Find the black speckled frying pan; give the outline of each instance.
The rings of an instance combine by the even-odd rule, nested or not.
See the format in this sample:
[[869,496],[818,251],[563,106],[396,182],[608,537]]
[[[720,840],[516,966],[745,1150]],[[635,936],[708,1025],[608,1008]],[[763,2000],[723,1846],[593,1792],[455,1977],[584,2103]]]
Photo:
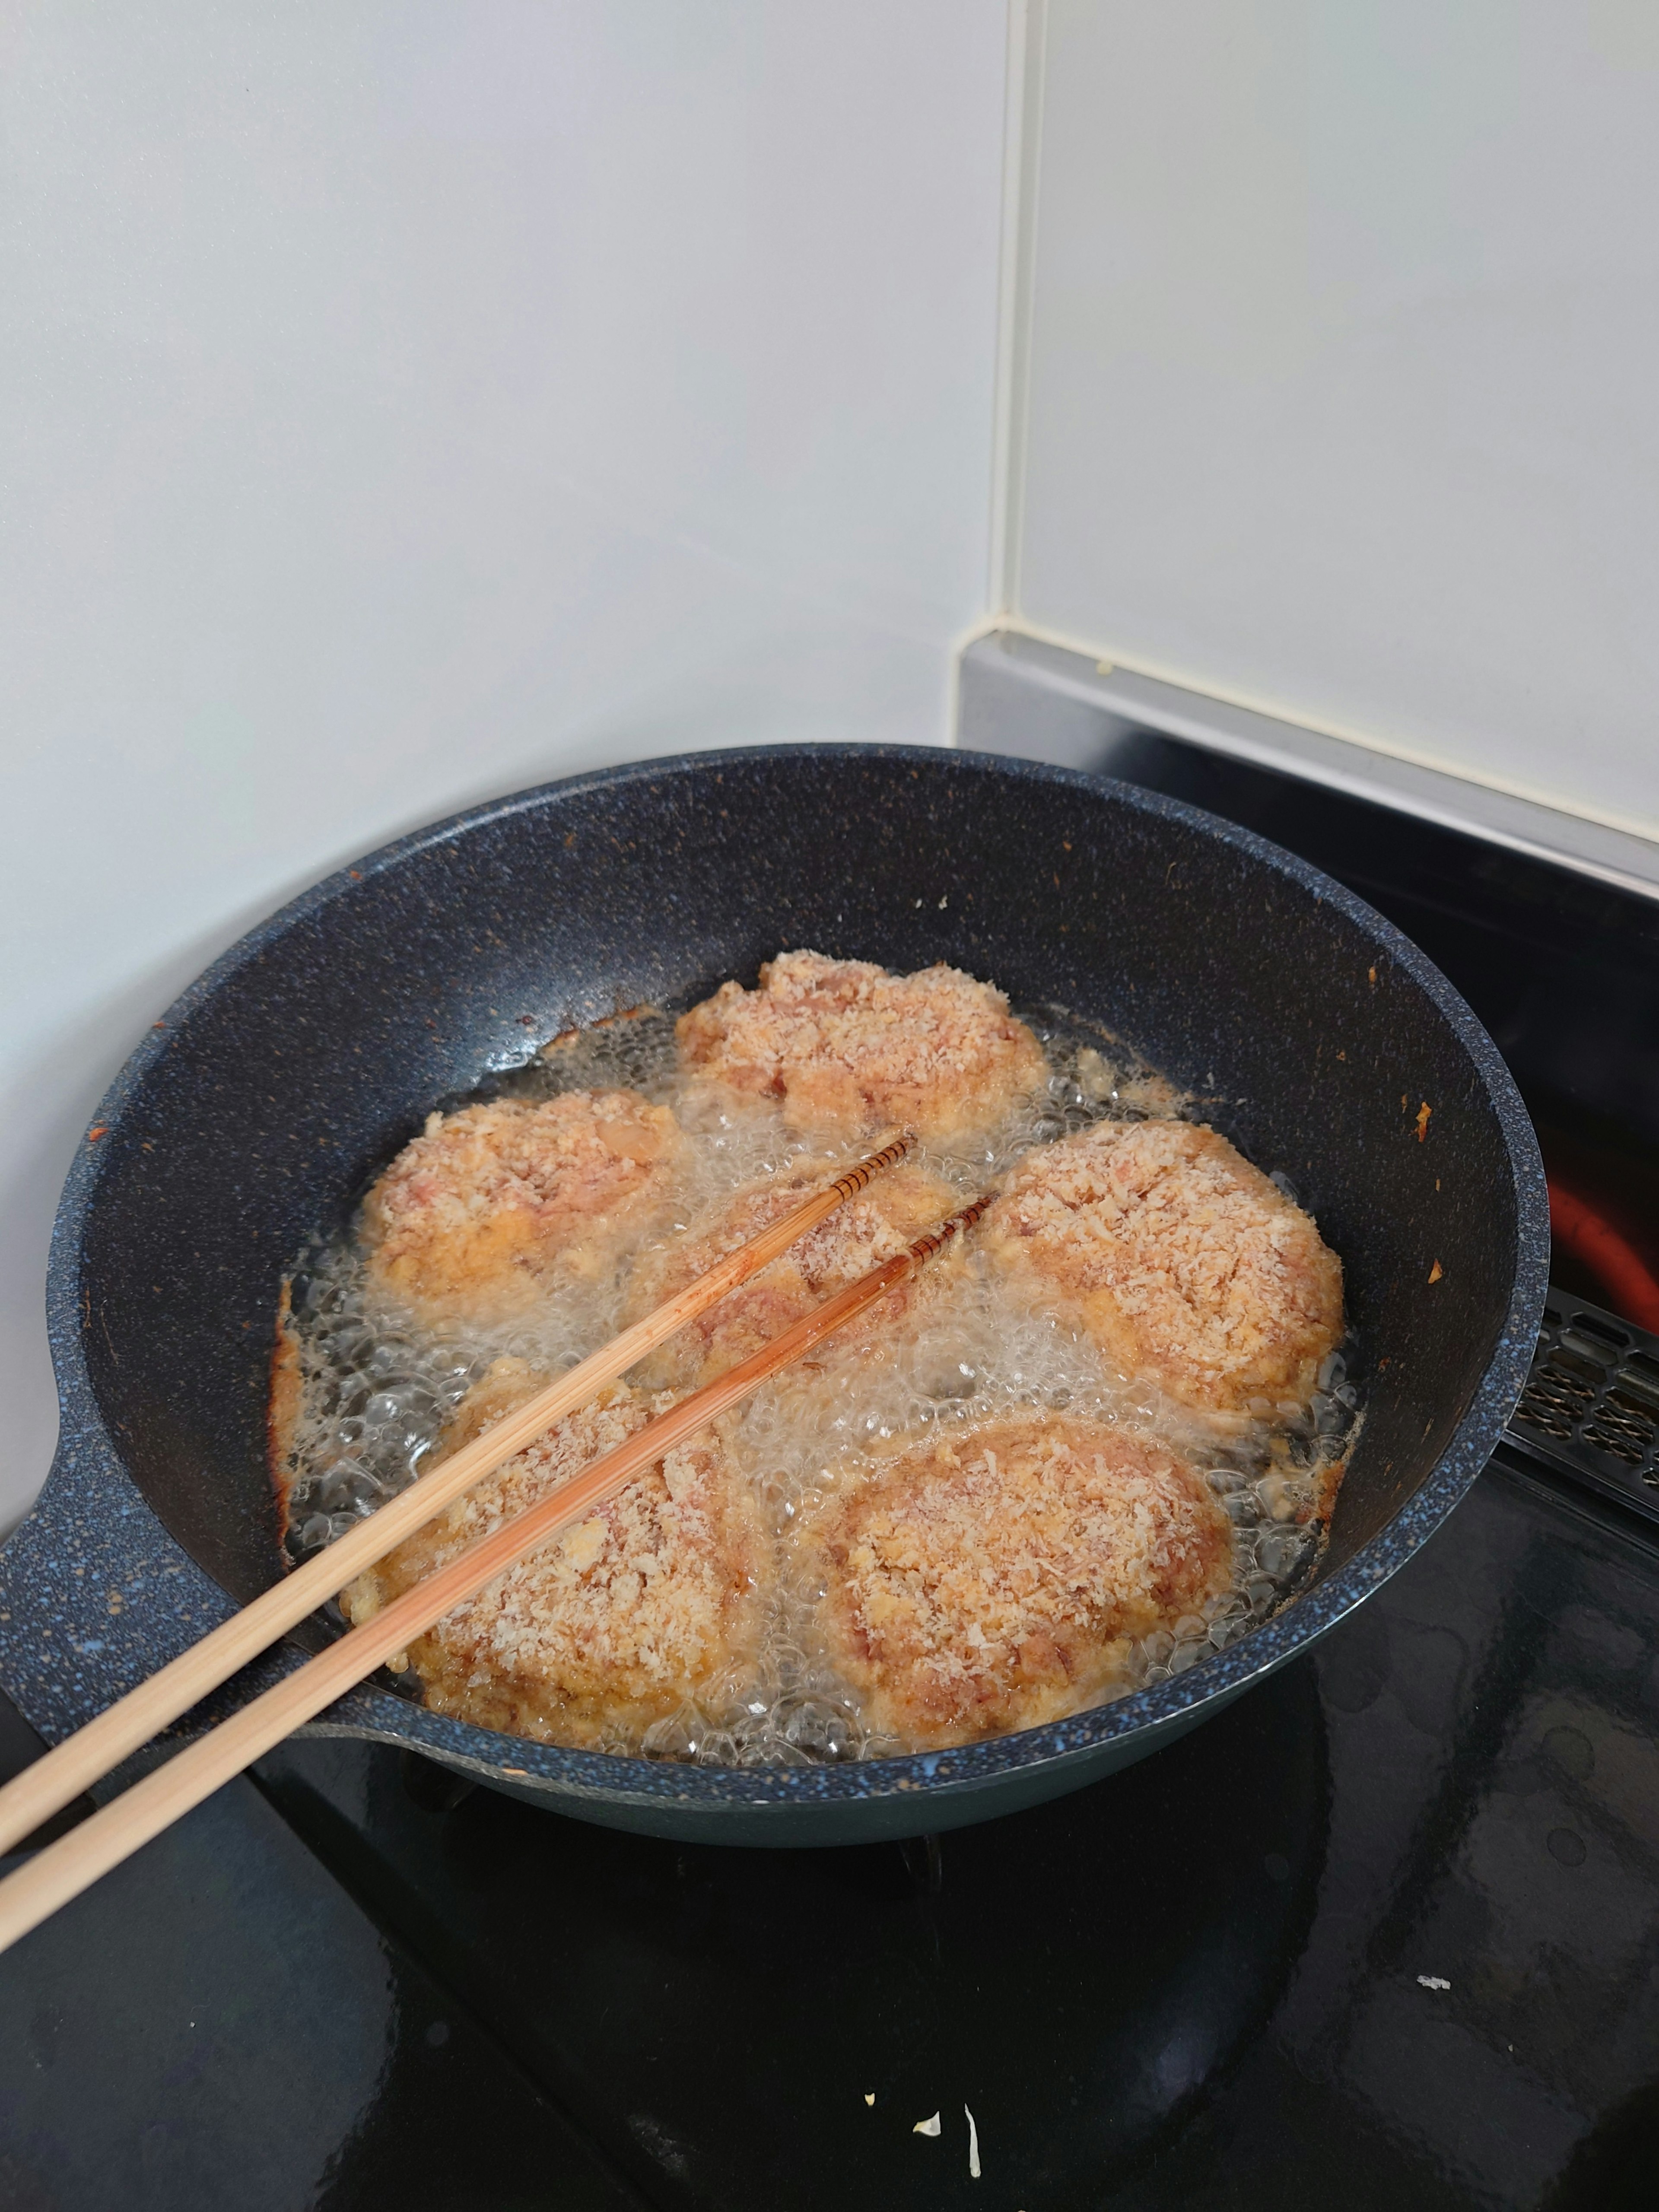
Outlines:
[[[908,970],[942,958],[998,982],[1018,1005],[1056,1002],[1108,1025],[1178,1084],[1218,1099],[1210,1116],[1257,1164],[1287,1174],[1344,1261],[1367,1414],[1323,1555],[1303,1594],[1239,1643],[1148,1691],[1050,1726],[939,1753],[799,1769],[709,1770],[550,1748],[438,1717],[381,1686],[360,1687],[315,1729],[404,1743],[537,1802],[605,1824],[715,1842],[827,1844],[918,1833],[988,1818],[1091,1782],[1193,1726],[1320,1635],[1412,1555],[1474,1480],[1521,1391],[1545,1292],[1548,1238],[1544,1181],[1530,1126],[1496,1049],[1449,983],[1391,925],[1316,871],[1249,834],[1176,802],[1062,770],[945,751],[791,746],[625,768],[532,791],[404,840],[318,886],[241,941],[184,995],[118,1078],[69,1177],[57,1225],[47,1293],[64,1431],[43,1498],[0,1557],[0,1684],[52,1741],[81,1724],[281,1572],[264,1432],[272,1319],[283,1274],[309,1233],[339,1223],[352,1194],[411,1136],[431,1105],[563,1028],[641,1001],[678,1002],[795,945]],[[284,1646],[222,1693],[236,1703],[298,1658]]]

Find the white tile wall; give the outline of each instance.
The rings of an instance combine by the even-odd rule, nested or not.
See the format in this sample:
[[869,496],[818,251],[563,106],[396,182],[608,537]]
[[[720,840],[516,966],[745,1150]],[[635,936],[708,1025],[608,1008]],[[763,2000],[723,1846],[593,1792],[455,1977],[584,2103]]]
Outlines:
[[1126,663],[1649,836],[1659,829],[1659,8],[1636,0],[1031,0],[1034,253],[1009,601],[1030,625]]

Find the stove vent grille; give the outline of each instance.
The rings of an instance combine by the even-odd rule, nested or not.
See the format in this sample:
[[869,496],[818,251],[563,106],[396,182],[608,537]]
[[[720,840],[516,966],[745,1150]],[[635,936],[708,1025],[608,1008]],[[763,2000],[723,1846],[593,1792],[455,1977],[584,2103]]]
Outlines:
[[1528,1382],[1505,1436],[1510,1445],[1659,1522],[1659,1340],[1599,1308],[1551,1289]]

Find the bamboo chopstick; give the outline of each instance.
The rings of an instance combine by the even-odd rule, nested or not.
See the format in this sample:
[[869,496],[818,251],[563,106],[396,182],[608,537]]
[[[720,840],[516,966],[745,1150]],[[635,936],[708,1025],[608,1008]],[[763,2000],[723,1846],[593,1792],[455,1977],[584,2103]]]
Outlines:
[[691,1321],[747,1280],[908,1150],[913,1138],[907,1133],[881,1148],[718,1263],[688,1287],[395,1497],[44,1756],[0,1790],[0,1855],[4,1853],[104,1776],[477,1482]]
[[875,1302],[977,1218],[990,1201],[988,1194],[832,1297],[754,1355],[662,1415],[555,1492],[466,1550],[40,1852],[0,1884],[0,1952],[7,1948],[148,1841],[568,1522],[582,1518],[641,1470]]

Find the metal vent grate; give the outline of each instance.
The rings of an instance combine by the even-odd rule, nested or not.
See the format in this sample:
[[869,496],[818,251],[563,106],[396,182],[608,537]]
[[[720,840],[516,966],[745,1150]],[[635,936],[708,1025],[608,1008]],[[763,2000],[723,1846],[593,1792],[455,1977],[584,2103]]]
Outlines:
[[1659,1522],[1659,1340],[1608,1312],[1551,1289],[1528,1383],[1505,1434],[1508,1443]]

